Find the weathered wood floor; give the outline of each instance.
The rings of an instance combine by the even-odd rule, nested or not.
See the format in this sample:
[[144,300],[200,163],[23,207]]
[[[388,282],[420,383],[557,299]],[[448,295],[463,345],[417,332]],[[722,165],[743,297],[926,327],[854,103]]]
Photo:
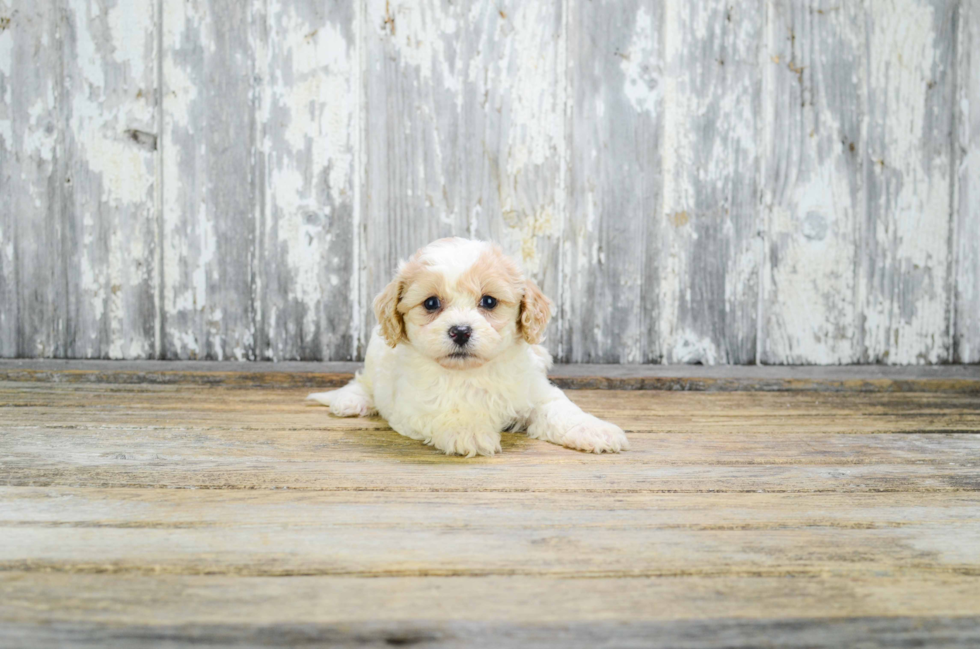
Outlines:
[[569,393],[584,407],[625,427],[634,450],[618,456],[593,456],[505,433],[502,455],[488,459],[451,459],[392,432],[382,420],[342,420],[303,403],[306,388],[271,389],[222,386],[27,382],[0,381],[0,647],[186,645],[681,647],[979,646],[980,642],[980,396],[963,392],[905,393],[583,391]]

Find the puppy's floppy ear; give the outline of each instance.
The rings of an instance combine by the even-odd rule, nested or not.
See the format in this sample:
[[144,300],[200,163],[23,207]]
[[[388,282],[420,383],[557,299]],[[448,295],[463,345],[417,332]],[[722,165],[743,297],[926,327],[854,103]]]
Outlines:
[[402,284],[402,278],[398,276],[390,282],[382,292],[375,298],[373,306],[383,336],[389,346],[395,347],[405,335],[405,329],[403,317],[397,308],[401,296]]
[[525,292],[521,304],[519,318],[519,326],[523,337],[529,344],[537,344],[541,341],[547,325],[551,317],[552,303],[532,280],[528,279],[525,283]]

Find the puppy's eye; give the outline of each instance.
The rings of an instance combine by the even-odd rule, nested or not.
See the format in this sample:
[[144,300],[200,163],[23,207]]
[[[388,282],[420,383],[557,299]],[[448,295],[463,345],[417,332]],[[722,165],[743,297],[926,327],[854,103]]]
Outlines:
[[439,309],[441,305],[440,301],[437,297],[433,296],[425,300],[423,303],[424,308],[428,311],[431,312],[435,311]]
[[480,307],[487,310],[491,310],[495,308],[498,302],[496,298],[488,295],[484,295],[481,299],[480,303]]

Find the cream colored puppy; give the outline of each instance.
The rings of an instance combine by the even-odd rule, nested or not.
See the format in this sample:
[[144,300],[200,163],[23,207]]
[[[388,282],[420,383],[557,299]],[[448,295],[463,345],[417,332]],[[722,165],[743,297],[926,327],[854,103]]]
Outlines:
[[309,395],[338,416],[368,416],[379,412],[399,434],[432,445],[446,453],[470,457],[500,452],[500,431],[526,431],[530,437],[589,452],[616,452],[630,448],[624,432],[617,426],[585,413],[548,381],[546,373],[552,362],[549,353],[539,344],[551,314],[551,302],[495,244],[458,238],[437,240],[415,253],[373,303],[378,322],[367,348],[365,368],[343,389]]

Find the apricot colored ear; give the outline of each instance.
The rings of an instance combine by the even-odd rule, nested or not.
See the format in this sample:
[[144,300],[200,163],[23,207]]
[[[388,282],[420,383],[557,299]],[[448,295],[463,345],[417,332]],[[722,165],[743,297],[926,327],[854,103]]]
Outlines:
[[521,303],[519,318],[519,326],[523,337],[529,344],[538,344],[543,338],[544,332],[551,317],[552,303],[532,280],[526,280],[524,296]]
[[389,346],[395,347],[405,335],[405,329],[403,317],[397,308],[401,295],[402,282],[400,277],[395,277],[374,300],[373,307],[384,338]]

